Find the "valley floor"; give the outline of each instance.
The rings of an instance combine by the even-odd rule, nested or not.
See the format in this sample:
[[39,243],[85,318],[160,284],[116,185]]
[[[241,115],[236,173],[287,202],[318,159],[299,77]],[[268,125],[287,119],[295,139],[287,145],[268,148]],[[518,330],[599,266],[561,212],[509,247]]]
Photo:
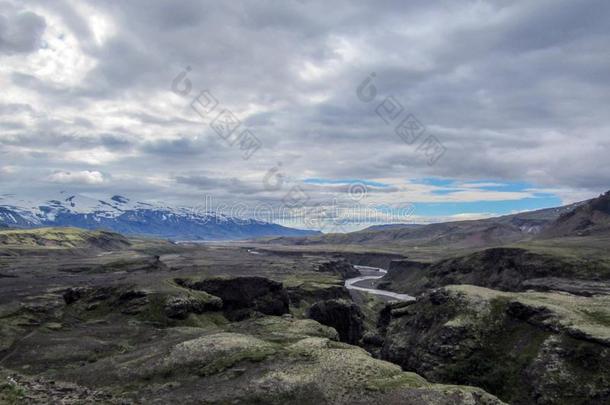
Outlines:
[[[0,403],[17,403],[159,403],[364,404],[513,404],[607,404],[610,397],[610,305],[605,267],[598,260],[578,268],[582,277],[572,271],[583,255],[558,244],[521,246],[447,255],[448,259],[415,261],[413,257],[383,250],[314,248],[244,244],[176,245],[157,241],[131,240],[124,246],[81,245],[78,238],[69,246],[41,246],[39,242],[23,247],[14,244],[0,249]],[[382,289],[417,296],[417,300],[392,300],[345,287],[346,280],[378,272],[370,268],[389,269],[388,274],[378,280],[368,279],[347,285]],[[549,269],[531,276],[532,263]]]

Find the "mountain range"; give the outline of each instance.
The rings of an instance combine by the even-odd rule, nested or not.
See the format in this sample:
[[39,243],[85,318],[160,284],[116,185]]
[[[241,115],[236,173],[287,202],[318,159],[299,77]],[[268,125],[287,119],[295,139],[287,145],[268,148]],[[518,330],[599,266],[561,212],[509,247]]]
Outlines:
[[268,240],[267,243],[294,245],[365,245],[373,247],[387,246],[404,247],[429,247],[466,249],[496,246],[534,239],[545,239],[559,237],[610,234],[610,191],[596,198],[563,206],[519,213],[484,219],[437,223],[427,225],[397,224],[370,227],[361,231],[344,234],[328,234],[298,238],[280,237]]
[[24,200],[14,195],[0,195],[0,227],[6,226],[21,229],[45,227],[75,227],[87,229],[104,229],[127,235],[134,235],[163,238],[179,241],[210,240],[236,240],[263,237],[286,236],[306,236],[315,235],[319,232],[291,228],[272,223],[250,219],[237,218],[210,211],[203,212],[194,208],[182,207],[172,207],[161,204],[135,201],[123,196],[115,195],[107,199],[94,199],[80,195],[60,192],[56,197],[40,201]]

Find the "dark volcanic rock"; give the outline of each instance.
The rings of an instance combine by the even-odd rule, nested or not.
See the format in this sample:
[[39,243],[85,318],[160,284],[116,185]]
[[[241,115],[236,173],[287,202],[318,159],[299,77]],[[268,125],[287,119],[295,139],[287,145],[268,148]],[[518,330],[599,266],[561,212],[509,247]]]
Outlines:
[[63,293],[63,297],[66,304],[69,305],[77,301],[83,296],[83,292],[84,292],[83,288],[69,288]]
[[147,296],[147,294],[145,291],[133,290],[129,290],[125,292],[124,292],[119,296],[119,300],[123,302],[125,302],[143,298]]
[[506,313],[511,316],[515,318],[523,321],[527,321],[539,324],[543,323],[544,321],[552,316],[552,312],[544,307],[537,307],[529,305],[526,305],[518,301],[512,301],[507,304],[506,309]]
[[578,280],[565,278],[551,277],[544,277],[546,278],[534,279],[528,279],[523,282],[523,288],[540,291],[563,291],[575,295],[585,296],[604,295],[610,295],[610,282],[587,280]]
[[[578,311],[591,312],[599,304],[584,298],[576,312],[569,316],[564,310],[556,313],[553,304],[566,298],[561,294],[548,294],[536,299],[527,294],[507,294],[483,288],[468,286],[454,286],[435,290],[420,296],[416,302],[408,306],[393,309],[388,305],[384,311],[384,321],[379,330],[386,333],[380,356],[408,370],[412,370],[435,382],[472,385],[480,387],[511,404],[607,404],[610,398],[610,341],[589,336],[592,320],[578,321]],[[560,319],[567,316],[577,322],[568,326]],[[599,314],[597,322],[607,322]]]
[[63,299],[74,314],[80,313],[81,317],[85,312],[97,310],[101,313],[120,313],[124,315],[137,315],[150,321],[165,324],[169,320],[186,319],[190,313],[199,314],[209,311],[217,311],[222,309],[223,303],[220,298],[203,292],[186,292],[182,289],[178,289],[159,292],[137,289],[132,286],[119,286],[84,287],[70,288],[63,293]]
[[406,257],[399,254],[382,253],[368,252],[364,253],[346,252],[332,256],[344,260],[352,264],[365,266],[376,267],[387,269],[392,261],[406,259]]
[[608,235],[610,232],[610,190],[596,198],[588,201],[578,206],[573,210],[563,214],[545,229],[540,236],[540,238],[574,237],[593,235]]
[[223,304],[223,308],[231,319],[239,319],[247,317],[254,311],[269,315],[281,315],[289,312],[289,300],[287,292],[281,283],[262,277],[234,277],[230,278],[212,278],[194,282],[186,280],[176,280],[177,283],[191,289],[202,291],[222,299]]
[[344,299],[349,300],[351,297],[348,290],[342,285],[324,284],[305,283],[292,287],[288,287],[287,291],[289,295],[291,306],[297,307],[302,304],[306,305],[307,303],[312,304],[319,301],[334,299]]
[[340,276],[343,280],[360,276],[361,274],[355,267],[346,261],[343,260],[333,261],[321,264],[316,271],[329,273],[334,274]]
[[373,332],[368,332],[366,333],[365,333],[362,339],[364,344],[366,345],[377,346],[383,346],[384,340],[382,336],[377,333]]
[[199,297],[175,296],[167,299],[164,306],[164,311],[167,317],[174,319],[185,319],[188,315],[190,313],[200,314],[210,310],[218,310],[222,309],[223,303],[220,298],[211,296],[207,299],[197,298]]
[[389,264],[387,273],[378,285],[378,288],[398,291],[404,287],[402,286],[409,286],[420,279],[425,276],[425,271],[429,264],[427,263],[423,263],[410,260],[392,260]]
[[315,304],[308,310],[308,316],[324,325],[330,326],[336,329],[340,336],[340,340],[351,344],[355,344],[359,342],[363,333],[363,321],[364,317],[359,307],[352,302],[344,300],[326,300]]
[[[542,254],[519,248],[492,248],[464,256],[440,261],[429,265],[408,261],[393,262],[379,287],[413,295],[417,295],[431,289],[448,285],[469,284],[507,291],[524,291],[528,289],[546,290],[560,290],[583,295],[590,295],[591,291],[600,290],[600,284],[591,288],[587,280],[610,281],[610,271],[605,264],[592,259],[581,259]],[[585,281],[581,288],[573,282],[565,282],[565,280],[578,280]],[[602,290],[607,290],[607,286],[601,286]],[[557,282],[563,278],[564,282]],[[537,280],[529,283],[528,280]]]

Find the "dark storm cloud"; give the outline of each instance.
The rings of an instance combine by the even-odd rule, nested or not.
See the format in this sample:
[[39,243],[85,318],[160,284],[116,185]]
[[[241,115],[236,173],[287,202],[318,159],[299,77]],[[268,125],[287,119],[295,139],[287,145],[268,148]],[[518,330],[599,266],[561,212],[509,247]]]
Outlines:
[[17,12],[8,8],[4,4],[0,4],[0,53],[10,54],[27,53],[33,52],[39,49],[42,45],[41,37],[45,30],[46,26],[45,19],[35,13],[28,11]]
[[253,184],[244,182],[237,178],[214,178],[199,174],[185,174],[187,175],[177,176],[175,179],[177,183],[193,186],[202,191],[227,193],[231,195],[253,194],[265,191],[264,190],[261,184]]
[[0,103],[0,115],[11,115],[23,112],[30,113],[34,112],[33,108],[29,104],[11,103]]
[[141,150],[147,153],[169,157],[185,158],[190,155],[201,155],[206,153],[215,143],[213,139],[205,138],[194,138],[184,136],[174,139],[162,139],[154,141],[146,142],[142,145]]

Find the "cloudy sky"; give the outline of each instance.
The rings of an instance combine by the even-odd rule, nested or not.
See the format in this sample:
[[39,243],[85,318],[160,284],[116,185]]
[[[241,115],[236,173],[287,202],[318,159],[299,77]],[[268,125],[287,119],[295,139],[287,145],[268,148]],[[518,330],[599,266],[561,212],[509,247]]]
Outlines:
[[134,199],[185,205],[200,205],[207,195],[222,203],[316,206],[332,200],[372,207],[383,213],[412,206],[411,219],[423,222],[460,218],[473,218],[558,205],[596,196],[610,187],[610,24],[610,2],[605,0],[385,1],[179,1],[0,1],[0,192],[41,199],[62,190],[99,198],[121,193]]

